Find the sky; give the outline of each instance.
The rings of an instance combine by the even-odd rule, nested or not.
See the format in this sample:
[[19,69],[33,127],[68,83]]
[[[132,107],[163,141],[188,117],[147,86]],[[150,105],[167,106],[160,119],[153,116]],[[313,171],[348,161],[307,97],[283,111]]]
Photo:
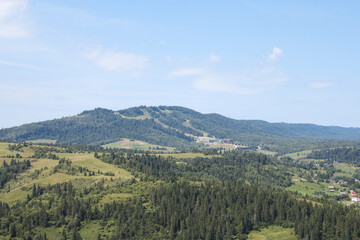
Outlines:
[[142,105],[150,106],[167,105],[184,106],[203,113],[217,113],[236,119],[259,119],[271,122],[306,123],[352,127],[360,127],[360,61],[360,16],[358,12],[360,1],[337,1],[333,0],[307,1],[269,1],[265,0],[237,1],[157,1],[126,1],[64,0],[60,1],[26,0],[0,0],[0,129],[28,123],[69,116],[99,107],[116,110]]

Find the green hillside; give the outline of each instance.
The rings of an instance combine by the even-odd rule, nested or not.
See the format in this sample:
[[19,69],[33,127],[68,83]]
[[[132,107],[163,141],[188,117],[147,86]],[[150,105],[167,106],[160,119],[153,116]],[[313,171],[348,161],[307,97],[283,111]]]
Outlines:
[[[42,146],[29,143],[14,143],[0,142],[0,239],[152,239],[308,239],[359,239],[360,225],[359,208],[354,204],[349,207],[343,205],[347,200],[337,200],[337,196],[324,193],[322,198],[317,198],[313,192],[306,196],[283,189],[294,185],[292,178],[296,175],[305,175],[309,184],[321,186],[329,180],[328,176],[314,177],[309,173],[317,172],[319,174],[330,166],[318,167],[290,159],[284,160],[260,154],[234,151],[212,154],[207,150],[197,152],[153,154],[149,152],[140,152],[130,149],[105,149],[95,146],[70,145],[66,146],[54,145]],[[350,188],[359,191],[356,184]]]
[[75,116],[35,123],[26,124],[21,126],[0,130],[0,138],[9,141],[55,141],[59,143],[67,143],[101,145],[117,142],[124,138],[142,141],[154,145],[182,148],[191,148],[196,146],[196,138],[201,137],[212,137],[218,139],[230,139],[241,144],[249,145],[255,148],[259,145],[265,145],[270,150],[283,152],[290,147],[297,146],[301,150],[301,146],[305,144],[308,149],[312,146],[318,146],[325,141],[360,141],[360,128],[329,127],[310,124],[271,123],[258,120],[236,120],[216,114],[203,114],[187,108],[174,106],[149,107],[141,106],[118,111],[98,108],[90,111],[85,111]]

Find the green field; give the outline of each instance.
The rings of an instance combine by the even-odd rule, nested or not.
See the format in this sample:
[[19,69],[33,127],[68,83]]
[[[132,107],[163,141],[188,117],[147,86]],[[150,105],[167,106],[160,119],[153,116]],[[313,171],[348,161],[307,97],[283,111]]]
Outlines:
[[159,151],[159,149],[163,151],[174,151],[174,148],[157,145],[150,144],[142,141],[127,139],[128,138],[124,138],[119,141],[103,145],[102,146],[102,147],[107,148],[118,148],[129,149],[148,150],[154,150]]
[[227,150],[232,150],[238,147],[234,146],[236,145],[230,144],[212,144],[207,147],[209,148],[217,148],[215,149],[221,148]]
[[[53,168],[59,164],[58,160],[44,158],[38,159],[30,158],[31,164],[30,169],[20,174],[14,182],[14,180],[10,181],[6,184],[5,188],[0,191],[0,201],[6,202],[12,205],[18,200],[25,200],[28,193],[31,193],[30,189],[35,184],[45,185],[73,181],[75,186],[89,186],[103,179],[110,182],[110,179],[118,179],[121,181],[133,178],[132,174],[126,170],[104,162],[95,158],[93,153],[53,153],[62,158],[71,160],[71,166],[76,167],[82,167],[92,171],[96,174],[92,176],[84,176],[84,174],[77,173],[72,175],[62,172],[58,172],[54,173]],[[0,143],[0,152],[1,166],[4,160],[9,162],[11,158],[6,157],[9,155],[14,155],[17,153],[24,157],[16,160],[25,159],[34,154],[34,151],[29,147],[22,147],[21,151],[12,151],[8,150],[9,143]],[[108,176],[104,174],[110,172],[114,175],[112,176]],[[109,196],[109,200],[116,197],[113,197]],[[118,199],[125,198],[123,197],[118,197]]]
[[304,158],[308,157],[306,156],[312,151],[310,150],[307,150],[303,151],[297,152],[286,154],[285,156],[291,157],[292,159],[297,160]]
[[[70,159],[72,162],[74,166],[80,166],[88,168],[89,170],[97,172],[99,170],[100,170],[105,173],[106,172],[111,172],[115,174],[115,178],[119,177],[120,178],[124,179],[128,179],[132,177],[132,175],[127,171],[121,168],[119,168],[111,164],[106,163],[101,161],[101,160],[95,158],[93,153],[58,153],[57,155],[60,157],[64,157]],[[105,176],[98,176],[102,178]],[[104,177],[107,178],[111,178],[109,177]]]
[[356,167],[348,164],[342,163],[340,164],[338,164],[334,166],[336,170],[337,169],[340,169],[342,172],[350,174],[354,174],[357,169],[360,169],[359,167]]
[[[316,183],[306,182],[296,181],[298,182],[293,182],[293,183],[290,187],[286,188],[288,190],[300,193],[304,195],[309,194],[307,195],[318,196],[315,192],[320,192],[330,196],[338,196],[339,194],[339,189],[347,191],[350,189],[348,187],[344,187],[337,185],[333,185],[326,183]],[[335,191],[334,192],[330,192],[328,188],[329,186],[333,186],[335,187]],[[321,189],[323,186],[324,190]]]
[[251,231],[248,237],[248,240],[294,240],[298,239],[296,236],[293,228],[285,228],[278,226],[270,226],[270,227],[262,229],[261,231]]
[[34,154],[34,152],[32,149],[28,148],[23,148],[23,150],[22,152],[16,151],[10,151],[8,148],[9,145],[15,145],[14,143],[10,143],[0,142],[0,166],[4,165],[3,164],[3,160],[7,161],[7,162],[11,160],[13,158],[8,156],[16,155],[16,153],[18,153],[23,157],[28,157]]

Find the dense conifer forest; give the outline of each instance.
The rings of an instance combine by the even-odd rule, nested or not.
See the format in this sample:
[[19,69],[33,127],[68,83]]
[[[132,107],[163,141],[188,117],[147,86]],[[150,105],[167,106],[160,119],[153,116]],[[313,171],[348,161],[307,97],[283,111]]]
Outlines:
[[360,166],[360,150],[359,148],[351,147],[344,147],[342,148],[327,149],[319,150],[315,150],[311,152],[308,156],[308,158],[319,159],[325,159],[330,162],[334,162],[354,164],[357,166]]
[[[5,161],[0,169],[1,173],[0,208],[0,235],[7,238],[30,239],[196,239],[247,239],[249,232],[275,225],[293,229],[298,239],[360,239],[360,210],[356,203],[348,207],[332,198],[311,196],[284,190],[294,185],[292,179],[294,174],[315,171],[314,165],[284,157],[280,158],[251,152],[207,150],[168,154],[145,151],[106,149],[96,146],[74,145],[38,145],[26,143],[11,144],[5,142],[0,144],[5,152],[14,153],[1,156]],[[52,184],[53,175],[71,179],[63,181],[57,177]],[[47,167],[37,167],[43,160],[47,163]],[[90,226],[97,230],[89,237]],[[24,197],[14,196],[13,192],[21,193]],[[21,185],[21,190],[17,188],[19,180]]]

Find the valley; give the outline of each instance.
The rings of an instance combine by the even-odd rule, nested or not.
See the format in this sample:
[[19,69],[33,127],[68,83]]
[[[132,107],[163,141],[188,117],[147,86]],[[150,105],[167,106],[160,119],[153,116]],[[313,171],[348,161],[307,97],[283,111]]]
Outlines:
[[[18,238],[41,239],[244,239],[356,239],[360,228],[360,220],[357,216],[360,211],[360,144],[346,128],[327,128],[327,132],[320,126],[275,124],[258,121],[240,121],[213,114],[202,114],[182,107],[147,107],[142,106],[118,111],[99,109],[84,112],[76,116],[0,130],[0,134],[4,139],[0,143],[0,235],[7,239]],[[322,129],[317,138],[306,136],[306,131],[313,132]],[[302,137],[297,136],[296,129],[301,130]],[[283,133],[289,131],[289,136]]]
[[[150,238],[167,239],[172,236],[179,238],[188,234],[203,234],[192,232],[190,225],[183,229],[180,219],[176,229],[171,230],[169,225],[149,219],[146,224],[154,224],[160,228],[156,231],[147,229],[146,225],[141,225],[134,215],[132,222],[119,223],[116,217],[104,213],[110,207],[120,208],[116,204],[125,204],[129,209],[141,205],[140,211],[147,215],[155,213],[161,209],[158,204],[154,193],[162,195],[161,191],[176,191],[178,187],[194,191],[205,191],[204,194],[211,194],[205,186],[210,185],[224,192],[224,196],[228,194],[226,184],[241,184],[232,187],[240,187],[239,191],[254,191],[261,195],[266,192],[271,199],[276,190],[274,197],[278,198],[282,194],[298,205],[303,199],[316,206],[330,205],[355,211],[360,209],[350,190],[360,193],[360,185],[357,179],[360,167],[347,163],[335,163],[326,159],[312,159],[313,155],[319,153],[308,150],[284,155],[259,153],[259,149],[238,148],[231,150],[208,148],[189,151],[183,151],[147,148],[145,150],[130,148],[107,148],[85,145],[67,145],[41,144],[30,142],[16,143],[0,142],[0,156],[3,186],[0,191],[0,198],[2,215],[0,219],[4,224],[0,231],[3,236],[28,236],[53,238],[118,239],[120,235],[129,238]],[[248,227],[240,229],[222,229],[220,234],[237,239],[262,239],[264,235],[272,239],[291,239],[297,235],[316,234],[311,232],[313,228],[294,224],[297,220],[290,217],[282,219],[272,215],[273,220],[267,219],[265,213],[259,213],[260,218],[259,222],[250,221]],[[76,214],[66,213],[59,223],[56,213],[65,204],[63,201],[68,197],[83,204],[91,204],[89,210]],[[34,220],[30,228],[25,226],[21,219],[27,218],[31,211],[41,219],[41,214],[46,214],[46,221],[42,223]],[[144,230],[134,232],[124,231],[130,223]],[[28,169],[16,170],[22,162],[28,162]],[[61,197],[67,188],[71,189],[70,195],[65,198]],[[243,184],[253,186],[254,190],[242,189]],[[204,236],[211,231],[211,225],[204,229]],[[15,220],[11,225],[5,225],[8,218]],[[18,212],[20,206],[27,211],[22,213]],[[98,211],[98,217],[90,217],[94,212]],[[176,210],[171,210],[168,214],[176,214]],[[33,206],[40,206],[40,213]],[[4,214],[11,214],[6,219]],[[312,216],[310,211],[308,217]]]

